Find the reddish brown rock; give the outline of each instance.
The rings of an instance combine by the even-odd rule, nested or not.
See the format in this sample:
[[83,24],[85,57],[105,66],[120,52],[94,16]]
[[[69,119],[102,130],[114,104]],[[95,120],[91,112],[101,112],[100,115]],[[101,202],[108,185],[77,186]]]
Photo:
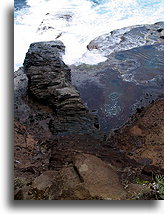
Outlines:
[[90,155],[83,154],[79,154],[74,157],[74,165],[65,167],[58,171],[47,171],[35,178],[30,186],[25,185],[21,188],[17,188],[15,195],[15,199],[30,200],[89,200],[93,199],[106,200],[117,200],[124,199],[127,194],[120,182],[118,177],[115,171],[100,159],[94,156]]
[[76,156],[75,163],[75,168],[78,172],[80,177],[86,188],[90,193],[92,197],[97,197],[101,198],[105,200],[118,200],[122,199],[126,197],[126,192],[120,182],[116,171],[113,170],[113,169],[100,159],[94,156],[85,154],[80,155]]
[[157,166],[155,167],[163,168],[163,112],[163,100],[162,98],[157,101],[149,106],[149,107],[144,109],[142,112],[135,115],[132,120],[133,122],[129,123],[119,130],[115,135],[110,138],[110,141],[115,142],[121,150],[124,150],[125,152],[129,157],[134,159],[143,165],[143,166],[152,165]]

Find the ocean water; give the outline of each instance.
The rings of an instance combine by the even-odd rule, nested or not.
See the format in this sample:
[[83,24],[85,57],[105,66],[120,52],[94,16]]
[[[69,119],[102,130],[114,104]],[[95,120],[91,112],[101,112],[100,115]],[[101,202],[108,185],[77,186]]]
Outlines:
[[86,47],[90,41],[96,37],[109,32],[112,30],[133,25],[144,24],[152,24],[159,21],[163,21],[163,0],[15,0],[14,3],[14,66],[15,64],[14,70],[17,70],[22,64],[29,46],[33,42],[55,40],[56,38],[62,41],[66,47],[66,52],[63,59],[67,65],[78,64],[82,63],[93,64],[106,60],[107,59],[97,52],[89,52]]

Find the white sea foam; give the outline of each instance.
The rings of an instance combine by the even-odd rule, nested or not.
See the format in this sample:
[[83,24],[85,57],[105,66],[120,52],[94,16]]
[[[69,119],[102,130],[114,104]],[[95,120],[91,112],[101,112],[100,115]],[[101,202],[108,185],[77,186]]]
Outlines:
[[31,7],[27,8],[24,8],[17,12],[17,16],[15,18],[14,41],[14,53],[15,69],[22,65],[24,58],[29,46],[33,42],[54,40],[57,38],[62,41],[66,47],[66,52],[63,58],[66,64],[78,64],[83,63],[94,64],[107,59],[96,52],[88,52],[86,47],[89,42],[96,37],[112,30],[133,25],[142,24],[150,24],[159,21],[163,21],[163,5],[162,1],[156,0],[104,0],[102,4],[94,4],[93,1],[85,0],[27,0],[27,4]]

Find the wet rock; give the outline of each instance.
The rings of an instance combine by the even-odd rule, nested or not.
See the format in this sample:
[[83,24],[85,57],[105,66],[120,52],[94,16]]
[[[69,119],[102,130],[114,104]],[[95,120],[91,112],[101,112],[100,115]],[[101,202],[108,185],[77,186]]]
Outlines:
[[98,37],[93,40],[88,44],[87,48],[91,51],[95,49],[98,50],[103,53],[103,55],[107,56],[114,52],[116,52],[124,50],[128,50],[132,48],[141,46],[146,45],[150,45],[161,42],[164,40],[162,38],[163,22],[159,22],[151,25],[132,26],[112,31],[111,32]]

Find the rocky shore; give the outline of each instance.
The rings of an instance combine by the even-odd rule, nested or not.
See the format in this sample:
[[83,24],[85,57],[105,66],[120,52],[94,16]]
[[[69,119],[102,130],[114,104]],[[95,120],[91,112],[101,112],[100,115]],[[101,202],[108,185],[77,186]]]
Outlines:
[[108,56],[112,53],[120,51],[128,50],[137,47],[147,45],[151,45],[163,42],[164,37],[163,33],[163,22],[159,22],[154,24],[148,25],[142,25],[126,27],[121,29],[115,30],[108,33],[100,36],[91,41],[88,45],[87,48],[91,51],[95,49],[100,51],[102,52],[104,56]]
[[[89,50],[95,48],[105,51],[108,61],[93,66],[89,65],[73,66],[68,67],[62,60],[65,49],[64,44],[58,40],[47,42],[40,42],[31,44],[25,58],[23,66],[14,73],[14,110],[15,114],[14,127],[14,196],[15,200],[106,200],[161,199],[160,189],[157,178],[163,174],[163,108],[162,85],[163,57],[162,52],[163,48],[162,23],[158,23],[151,26],[136,26],[132,28],[119,30],[109,34],[115,39],[122,37],[127,42],[126,34],[135,35],[142,34],[140,39],[148,42],[138,42],[135,47],[129,45],[126,49],[122,49],[120,43],[115,44],[115,52],[109,53],[109,46],[101,41],[106,35],[96,39],[87,46]],[[125,77],[125,71],[133,74],[130,80]],[[152,36],[153,44],[148,40],[148,30]],[[111,43],[111,39],[108,34],[108,42]],[[131,111],[127,110],[133,107]]]

